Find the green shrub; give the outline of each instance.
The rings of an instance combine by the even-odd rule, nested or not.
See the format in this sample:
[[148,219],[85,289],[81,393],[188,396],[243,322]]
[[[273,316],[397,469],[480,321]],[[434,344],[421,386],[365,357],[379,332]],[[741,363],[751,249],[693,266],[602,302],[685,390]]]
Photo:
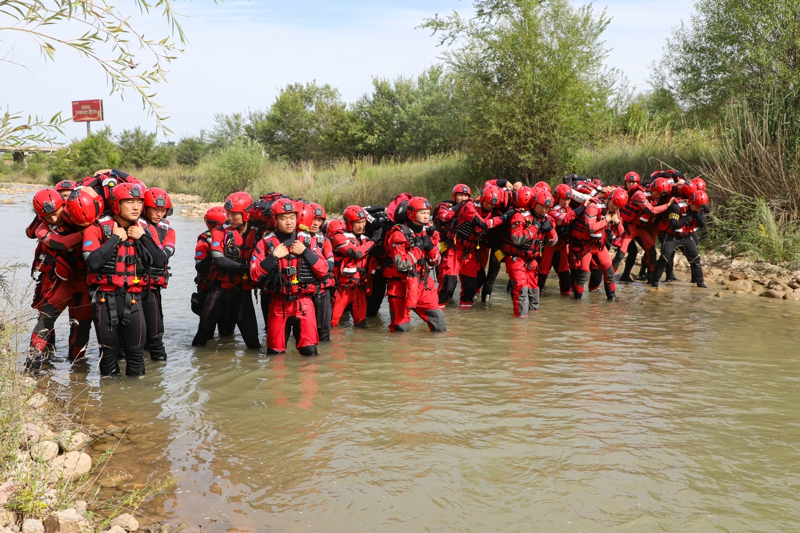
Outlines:
[[208,201],[220,201],[233,192],[241,190],[247,190],[260,174],[265,158],[262,148],[257,143],[247,140],[238,140],[204,159],[201,165],[200,173],[206,177],[198,183],[199,188],[197,192]]

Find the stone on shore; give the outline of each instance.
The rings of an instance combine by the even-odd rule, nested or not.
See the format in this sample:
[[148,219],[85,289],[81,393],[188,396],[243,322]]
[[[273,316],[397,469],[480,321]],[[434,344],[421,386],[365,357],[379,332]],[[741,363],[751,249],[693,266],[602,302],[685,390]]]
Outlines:
[[45,529],[43,524],[40,520],[36,519],[29,519],[24,520],[22,527],[22,533],[44,533]]
[[47,517],[44,523],[45,533],[82,533],[91,527],[88,520],[79,513],[75,508],[54,512]]
[[23,427],[22,439],[24,443],[32,444],[37,442],[41,439],[42,432],[41,428],[37,425],[32,423],[26,423]]
[[139,523],[131,514],[125,513],[116,517],[110,522],[110,526],[114,527],[115,526],[119,527],[129,532],[135,532],[139,527]]
[[78,451],[86,447],[89,439],[87,435],[81,432],[62,431],[58,437],[58,443],[65,452]]
[[4,508],[0,508],[0,527],[5,527],[14,523],[16,518],[15,513],[9,510]]
[[11,498],[18,489],[18,484],[13,481],[8,481],[0,485],[0,505],[5,505]]
[[57,457],[50,463],[50,471],[48,475],[47,482],[51,483],[57,481],[62,478],[77,478],[89,472],[92,464],[91,457],[85,453],[73,451]]
[[114,526],[110,528],[111,529],[105,531],[104,533],[126,533],[125,529],[119,526]]
[[729,280],[733,281],[740,280],[744,280],[748,279],[748,275],[746,273],[742,272],[733,272],[729,273]]
[[46,462],[55,459],[58,455],[59,451],[59,447],[57,443],[52,441],[42,441],[32,446],[30,450],[30,458],[39,462]]
[[47,404],[48,400],[46,396],[40,393],[35,393],[27,400],[26,404],[31,407],[37,409]]
[[789,300],[796,301],[800,300],[800,292],[796,291],[790,291],[792,292],[787,292],[784,297],[784,299]]

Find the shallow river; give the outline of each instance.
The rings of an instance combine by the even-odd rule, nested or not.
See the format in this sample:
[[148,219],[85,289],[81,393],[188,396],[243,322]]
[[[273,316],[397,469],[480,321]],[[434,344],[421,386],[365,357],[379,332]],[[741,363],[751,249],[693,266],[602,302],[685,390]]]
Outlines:
[[[272,357],[246,350],[241,340],[212,341],[205,349],[189,346],[198,321],[188,308],[193,276],[192,251],[203,220],[173,217],[179,243],[171,284],[164,297],[168,362],[147,364],[147,375],[140,379],[98,378],[96,343],[91,344],[88,362],[70,371],[63,362],[50,371],[52,382],[95,424],[133,426],[112,457],[106,471],[130,483],[143,483],[171,474],[177,484],[144,505],[145,515],[202,531],[591,531],[797,531],[800,527],[800,357],[800,307],[794,303],[747,297],[712,298],[710,293],[681,283],[654,294],[637,285],[620,287],[621,302],[609,303],[596,292],[580,303],[558,296],[551,277],[540,311],[526,320],[513,319],[509,297],[501,288],[492,303],[469,310],[447,308],[448,332],[434,336],[417,320],[410,334],[388,333],[388,310],[369,322],[370,330],[336,329],[318,357],[304,358],[294,352]],[[1,260],[30,261],[34,246],[22,233],[32,214],[27,204],[0,206],[0,224],[7,229]],[[117,441],[113,438],[92,448],[94,458]],[[58,347],[63,350],[66,336],[61,329]]]

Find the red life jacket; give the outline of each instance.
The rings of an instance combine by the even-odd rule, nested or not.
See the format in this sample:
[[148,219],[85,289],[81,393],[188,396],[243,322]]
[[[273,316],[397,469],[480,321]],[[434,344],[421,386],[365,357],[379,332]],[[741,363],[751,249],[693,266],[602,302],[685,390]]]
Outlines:
[[[426,234],[424,230],[417,234],[405,224],[397,224],[388,231],[385,237],[385,245],[389,259],[383,273],[385,278],[390,279],[404,279],[408,277],[410,273],[399,271],[394,263],[392,251],[389,244],[395,237],[398,232],[402,234],[407,245],[406,251],[410,251],[412,248],[419,247],[419,240]],[[415,277],[425,278],[430,270],[425,260],[415,262],[414,270]]]
[[[96,272],[89,273],[87,277],[87,283],[98,287],[101,292],[114,292],[118,290],[133,293],[141,293],[147,285],[147,270],[142,257],[137,251],[138,241],[129,238],[117,245],[115,254]],[[114,217],[103,217],[97,222],[102,231],[100,244],[105,243],[113,234],[115,222]],[[139,225],[149,232],[149,225],[143,221],[139,221]]]
[[[336,279],[341,287],[349,288],[354,287],[358,288],[363,287],[367,284],[369,272],[368,271],[370,259],[368,254],[359,259],[353,258],[343,254],[336,253],[335,256],[338,260],[335,272]],[[347,243],[358,246],[364,244],[368,239],[365,235],[358,236],[351,232],[344,232],[342,235],[346,238]]]
[[[60,279],[64,281],[86,281],[88,272],[80,244],[78,244],[70,250],[50,250],[55,256],[55,262],[53,266],[53,274]],[[72,224],[63,224],[60,226],[50,226],[49,230],[60,235],[70,235],[82,232],[83,228]],[[47,250],[47,245],[43,247]]]
[[[666,231],[671,234],[683,237],[687,237],[697,230],[697,221],[693,218],[689,224],[675,229],[674,230],[670,224]],[[675,203],[680,209],[680,217],[682,218],[686,216],[690,209],[688,203],[685,201]]]
[[635,225],[642,224],[646,224],[651,219],[651,213],[645,209],[642,204],[636,203],[633,201],[635,193],[640,192],[646,196],[646,189],[639,184],[636,184],[628,190],[629,201],[620,209],[619,214],[620,218],[626,223]]
[[[308,262],[301,256],[297,256],[290,253],[278,260],[278,271],[276,277],[269,276],[266,283],[266,291],[280,294],[286,298],[292,299],[302,296],[317,294],[323,287],[323,279],[319,278],[312,270]],[[297,239],[302,241],[306,247],[321,256],[320,238],[313,236],[306,232],[297,232]],[[282,243],[274,233],[269,233],[263,237],[267,249],[272,250]]]
[[[587,242],[596,241],[604,242],[605,232],[595,233],[591,232],[586,222],[586,212],[575,220],[571,234],[574,239]],[[604,217],[606,213],[607,207],[603,200],[592,198],[590,205],[594,204],[594,206],[597,210],[596,221],[601,221]]]
[[[226,224],[220,228],[212,230],[212,249],[221,248],[224,256],[229,259],[238,261],[243,264],[249,264],[256,243],[257,231],[252,226],[248,226],[247,231],[243,234],[237,229],[232,228]],[[220,281],[222,288],[228,289],[240,286],[244,290],[250,290],[256,288],[256,282],[250,279],[249,274],[240,274],[212,267],[214,279]]]
[[194,281],[197,284],[199,289],[207,289],[212,281],[215,279],[216,273],[215,269],[211,268],[210,252],[211,240],[211,230],[208,230],[198,235],[195,251],[195,260],[203,260],[209,257],[208,266],[202,271],[198,271]]
[[[168,259],[164,266],[159,268],[157,267],[150,266],[148,272],[150,285],[155,287],[166,288],[170,276],[168,263]],[[170,230],[170,225],[163,220],[157,224],[153,226],[159,238],[159,242],[163,245]]]
[[538,225],[545,220],[538,220],[530,211],[526,210],[515,209],[516,213],[512,216],[512,220],[517,214],[521,214],[524,218],[525,222],[525,230],[528,231],[531,227],[535,226],[534,238],[523,245],[516,245],[513,241],[509,230],[506,234],[500,249],[504,254],[522,259],[526,261],[532,261],[541,255],[542,238],[543,237]]

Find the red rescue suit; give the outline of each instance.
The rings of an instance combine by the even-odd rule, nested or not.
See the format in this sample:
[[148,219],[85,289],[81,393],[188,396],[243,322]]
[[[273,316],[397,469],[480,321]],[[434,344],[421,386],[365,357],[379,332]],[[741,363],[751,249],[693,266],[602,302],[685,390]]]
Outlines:
[[539,271],[538,282],[540,291],[544,289],[547,277],[552,267],[555,269],[559,278],[560,291],[562,295],[568,295],[571,290],[571,284],[569,262],[569,233],[571,226],[577,215],[569,205],[563,207],[557,204],[547,213],[555,227],[559,242],[551,246],[544,247],[539,264]]
[[570,254],[571,266],[574,271],[573,276],[573,293],[576,299],[581,299],[584,291],[584,286],[589,277],[589,273],[593,260],[603,273],[606,295],[609,299],[616,299],[615,291],[616,287],[612,262],[606,244],[608,240],[622,235],[624,230],[621,221],[617,224],[612,224],[605,219],[606,208],[604,200],[593,198],[586,208],[582,216],[576,219],[571,233]]
[[334,252],[336,269],[335,274],[337,286],[334,296],[331,326],[337,327],[345,308],[350,305],[354,325],[358,327],[366,327],[368,278],[374,260],[368,255],[375,243],[363,235],[357,235],[351,232],[344,232],[334,235],[332,246]]
[[[321,288],[328,270],[328,263],[323,256],[323,250],[318,239],[304,232],[299,233],[285,234],[276,231],[265,235],[257,244],[251,262],[250,271],[252,278],[265,280],[265,288],[271,297],[268,309],[267,336],[268,354],[276,354],[285,352],[289,336],[293,331],[298,351],[303,355],[317,355],[318,337],[315,308],[312,298]],[[301,256],[289,254],[281,258],[276,257],[273,252],[281,243],[289,248],[299,239],[307,247]]]
[[499,251],[504,256],[506,271],[511,281],[514,317],[528,317],[529,310],[538,310],[539,306],[538,269],[537,259],[541,256],[542,247],[546,244],[555,244],[558,240],[557,233],[548,216],[537,217],[527,210],[516,209],[509,221],[509,231]]
[[82,228],[71,224],[51,225],[41,222],[36,229],[34,235],[38,240],[40,254],[48,258],[49,267],[42,274],[40,299],[38,303],[39,317],[31,335],[31,346],[36,352],[33,359],[38,359],[47,349],[58,317],[67,307],[70,319],[69,358],[73,362],[84,354],[88,341],[91,324],[92,312],[86,280],[87,270],[82,253]]
[[387,280],[387,291],[391,316],[390,331],[397,332],[410,331],[410,313],[412,309],[425,321],[431,331],[446,331],[446,321],[443,313],[438,305],[438,297],[434,280],[430,273],[442,259],[438,248],[439,240],[438,232],[421,227],[416,231],[406,224],[392,226],[385,238],[385,248],[391,262],[384,268],[384,275]]
[[638,238],[649,261],[648,268],[652,272],[655,265],[655,241],[648,225],[651,220],[666,211],[667,205],[654,205],[649,201],[647,191],[638,183],[628,190],[629,198],[627,204],[620,209],[619,214],[625,230],[616,243],[620,252],[614,259],[614,267],[615,271],[627,252],[631,242]]

